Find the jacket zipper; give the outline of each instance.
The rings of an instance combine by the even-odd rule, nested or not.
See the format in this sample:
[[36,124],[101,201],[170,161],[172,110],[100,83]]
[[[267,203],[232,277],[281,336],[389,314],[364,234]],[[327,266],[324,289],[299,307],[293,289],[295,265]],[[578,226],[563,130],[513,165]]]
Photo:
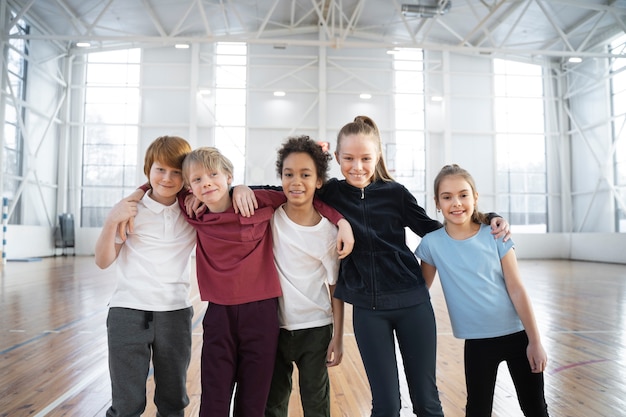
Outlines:
[[[372,309],[376,311],[377,305],[376,282],[374,275],[374,270],[375,272],[373,257],[370,257],[370,277],[372,289]],[[367,207],[365,203],[363,203],[362,208],[363,219],[366,226],[366,230],[369,230],[370,226],[367,214]],[[361,200],[365,200],[365,192],[364,188],[361,188]],[[373,245],[370,237],[370,247],[373,248]]]

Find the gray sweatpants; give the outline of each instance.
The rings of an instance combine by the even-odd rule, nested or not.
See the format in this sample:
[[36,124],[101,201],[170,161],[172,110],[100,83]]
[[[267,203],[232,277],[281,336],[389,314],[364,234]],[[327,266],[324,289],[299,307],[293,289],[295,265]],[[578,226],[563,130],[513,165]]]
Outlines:
[[139,417],[146,407],[146,383],[152,358],[156,388],[154,398],[159,417],[184,417],[184,409],[189,403],[186,388],[186,377],[191,355],[191,322],[193,315],[193,307],[180,310],[160,312],[154,312],[114,307],[109,309],[107,324],[109,355],[109,366],[112,390],[112,405],[106,412],[106,417]]

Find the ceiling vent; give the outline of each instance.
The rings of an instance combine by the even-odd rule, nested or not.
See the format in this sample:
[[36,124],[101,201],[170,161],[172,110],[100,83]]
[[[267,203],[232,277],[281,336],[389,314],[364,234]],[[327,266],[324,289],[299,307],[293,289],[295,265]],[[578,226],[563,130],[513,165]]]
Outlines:
[[435,4],[431,4],[427,5],[418,3],[419,4],[403,4],[401,8],[401,13],[406,17],[411,17],[432,18],[438,15],[444,15],[450,10],[451,6],[451,0],[443,0]]

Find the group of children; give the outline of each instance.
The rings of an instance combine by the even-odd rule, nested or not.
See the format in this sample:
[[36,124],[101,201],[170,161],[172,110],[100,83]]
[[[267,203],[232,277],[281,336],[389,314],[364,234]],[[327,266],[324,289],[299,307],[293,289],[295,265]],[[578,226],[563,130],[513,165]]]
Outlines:
[[[408,190],[394,180],[385,167],[379,130],[371,118],[360,116],[344,126],[338,134],[335,156],[345,180],[326,180],[330,155],[308,136],[290,137],[279,150],[276,166],[283,187],[235,187],[231,197],[233,166],[217,149],[205,147],[192,151],[181,137],[159,137],[146,151],[144,170],[149,179],[149,186],[119,203],[110,211],[96,246],[96,263],[104,269],[117,259],[118,283],[111,301],[107,323],[113,400],[106,416],[139,416],[145,407],[145,383],[152,358],[156,387],[154,400],[160,416],[183,416],[188,400],[185,387],[191,344],[191,305],[188,298],[189,287],[188,258],[195,243],[198,284],[202,301],[209,301],[203,321],[201,416],[229,416],[234,390],[233,416],[287,416],[294,362],[298,368],[303,409],[306,416],[330,416],[330,391],[327,367],[339,365],[343,355],[343,302],[352,304],[355,336],[372,392],[372,416],[400,416],[400,395],[395,348],[396,339],[402,356],[414,413],[420,416],[443,416],[436,383],[436,325],[428,290],[438,269],[456,337],[466,339],[467,416],[490,415],[497,367],[502,360],[507,360],[526,416],[547,416],[542,374],[547,362],[529,301],[519,277],[512,242],[508,239],[508,224],[499,217],[482,215],[476,208],[477,193],[471,176],[457,166],[445,166],[435,181],[435,202],[443,214],[445,226],[429,217]],[[424,238],[414,255],[406,244],[405,226]],[[127,236],[118,227],[134,217]],[[471,300],[459,291],[471,288]],[[487,265],[476,274],[476,262]]]

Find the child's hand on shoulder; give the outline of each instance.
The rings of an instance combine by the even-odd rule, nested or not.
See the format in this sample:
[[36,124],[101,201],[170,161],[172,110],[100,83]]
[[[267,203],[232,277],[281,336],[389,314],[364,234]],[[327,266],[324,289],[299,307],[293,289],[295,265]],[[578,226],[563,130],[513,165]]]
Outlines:
[[192,194],[188,194],[190,195],[185,196],[185,200],[184,202],[185,208],[187,215],[191,218],[198,218],[206,211],[207,207],[198,199]]
[[125,241],[127,237],[127,233],[132,233],[134,230],[134,218],[137,213],[137,201],[131,197],[119,201],[113,208],[112,208],[107,217],[106,221],[117,225],[118,233],[121,239]]
[[510,239],[511,235],[509,223],[502,217],[494,217],[490,223],[492,229],[492,233],[495,239],[502,238],[504,242]]
[[349,255],[353,251],[355,241],[352,229],[350,223],[345,219],[340,219],[337,225],[338,226],[337,243],[337,252],[339,256],[339,259],[343,259]]
[[254,210],[258,208],[258,203],[255,196],[254,191],[247,186],[243,185],[238,185],[233,188],[232,198],[232,202],[233,208],[235,213],[240,213],[244,217],[249,217],[254,214]]

